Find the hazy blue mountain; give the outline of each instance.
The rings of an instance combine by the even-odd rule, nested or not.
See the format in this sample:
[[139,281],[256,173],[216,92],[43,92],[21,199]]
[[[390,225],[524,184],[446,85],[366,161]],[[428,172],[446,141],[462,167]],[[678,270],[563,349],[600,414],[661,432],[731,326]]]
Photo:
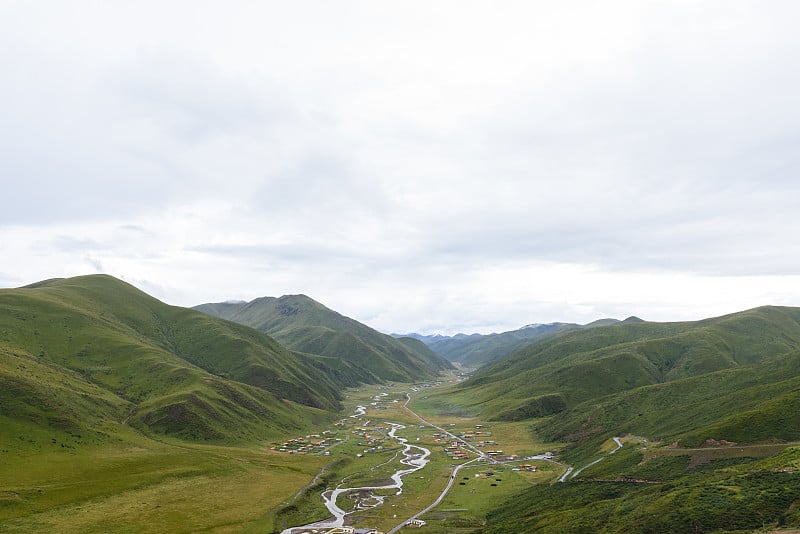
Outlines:
[[466,367],[476,368],[501,358],[539,339],[567,330],[605,326],[619,322],[613,319],[602,319],[586,325],[556,322],[545,324],[530,324],[516,330],[500,333],[494,333],[485,335],[460,333],[453,336],[433,335],[405,334],[425,343],[430,349],[446,358],[452,362],[456,362]]

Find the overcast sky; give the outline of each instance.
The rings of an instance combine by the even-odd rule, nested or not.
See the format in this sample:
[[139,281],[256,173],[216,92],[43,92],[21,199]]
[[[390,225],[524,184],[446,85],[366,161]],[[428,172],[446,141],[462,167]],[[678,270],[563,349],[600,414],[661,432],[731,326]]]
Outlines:
[[0,287],[15,287],[43,279],[101,272],[117,276],[170,304],[189,306],[207,302],[302,293],[385,332],[497,332],[536,322],[589,322],[600,317],[693,320],[767,304],[800,306],[800,1],[502,1],[82,2],[0,1],[0,170],[3,182],[0,228]]

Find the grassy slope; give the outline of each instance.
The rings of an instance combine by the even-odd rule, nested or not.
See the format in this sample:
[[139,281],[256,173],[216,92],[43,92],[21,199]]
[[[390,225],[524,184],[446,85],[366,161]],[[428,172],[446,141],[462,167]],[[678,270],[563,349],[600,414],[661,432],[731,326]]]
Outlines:
[[323,356],[342,358],[367,371],[379,379],[399,381],[413,381],[435,376],[439,371],[451,367],[447,361],[420,344],[412,344],[380,333],[354,320],[332,311],[321,304],[303,295],[293,295],[278,298],[266,297],[247,303],[231,303],[205,304],[194,308],[200,311],[253,327],[274,337],[287,347],[301,352]]
[[629,441],[622,449],[582,472],[579,479],[552,485],[535,487],[519,494],[489,515],[489,527],[481,531],[489,533],[515,531],[547,532],[650,533],[717,532],[755,532],[763,528],[800,527],[800,478],[796,475],[800,465],[800,448],[769,446],[740,449],[676,450],[645,449]]
[[300,487],[309,482],[321,467],[322,458],[310,458],[299,464],[286,456],[259,449],[158,442],[141,435],[128,426],[107,422],[71,434],[4,418],[0,438],[0,532],[42,532],[79,533],[138,532],[189,533],[203,531],[224,532],[271,531],[271,514]]
[[621,471],[636,477],[647,474],[649,483],[597,480],[536,486],[516,496],[489,516],[489,525],[480,531],[488,534],[504,532],[580,533],[654,533],[717,532],[752,532],[767,526],[799,526],[800,518],[796,505],[800,496],[800,479],[796,474],[782,471],[789,464],[797,464],[800,459],[800,450],[794,449],[777,458],[762,460],[749,459],[716,461],[706,465],[689,468],[686,461],[681,458],[651,466],[635,464]]
[[580,458],[592,452],[600,442],[614,435],[635,434],[671,442],[677,441],[686,446],[698,446],[708,439],[748,443],[772,439],[791,440],[800,439],[800,377],[797,372],[800,367],[800,352],[796,351],[760,365],[755,364],[637,389],[581,404],[570,410],[537,425],[537,431],[551,439],[575,441],[573,457]]

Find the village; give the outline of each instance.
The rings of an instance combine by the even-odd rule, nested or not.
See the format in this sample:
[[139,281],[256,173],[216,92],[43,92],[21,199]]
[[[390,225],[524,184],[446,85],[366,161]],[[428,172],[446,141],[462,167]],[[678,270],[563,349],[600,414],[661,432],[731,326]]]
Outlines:
[[[331,456],[331,448],[347,440],[352,436],[356,439],[355,444],[360,447],[366,447],[355,456],[360,458],[367,454],[384,450],[384,443],[389,429],[381,424],[374,424],[371,419],[362,418],[357,420],[349,419],[342,419],[335,424],[333,430],[325,430],[317,433],[291,439],[283,443],[271,445],[271,450],[291,454],[314,454],[326,456]],[[344,434],[344,438],[339,436]]]

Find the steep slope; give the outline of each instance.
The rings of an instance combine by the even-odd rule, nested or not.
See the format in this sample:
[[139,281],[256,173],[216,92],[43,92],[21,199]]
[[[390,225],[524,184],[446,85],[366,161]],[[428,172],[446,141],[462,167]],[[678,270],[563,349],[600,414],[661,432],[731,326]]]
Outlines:
[[339,408],[338,385],[326,372],[327,365],[297,356],[260,332],[184,308],[169,306],[110,276],[99,275],[45,281],[22,288],[0,290],[0,415],[6,428],[24,428],[35,435],[41,428],[58,429],[70,435],[109,436],[102,428],[127,423],[144,431],[187,439],[223,441],[255,441],[308,426],[311,420],[329,417],[323,410]]
[[292,350],[325,357],[340,358],[373,375],[376,379],[398,381],[413,381],[435,377],[439,371],[452,367],[449,362],[420,343],[399,340],[378,332],[363,324],[329,309],[305,295],[291,295],[278,298],[264,297],[248,303],[228,303],[204,304],[193,308],[199,311],[249,326],[268,334]]
[[442,369],[451,367],[448,365],[446,366],[442,361],[442,357],[433,351],[423,342],[415,338],[404,336],[391,336],[409,349],[419,354],[423,354],[429,359],[436,362],[437,366]]

